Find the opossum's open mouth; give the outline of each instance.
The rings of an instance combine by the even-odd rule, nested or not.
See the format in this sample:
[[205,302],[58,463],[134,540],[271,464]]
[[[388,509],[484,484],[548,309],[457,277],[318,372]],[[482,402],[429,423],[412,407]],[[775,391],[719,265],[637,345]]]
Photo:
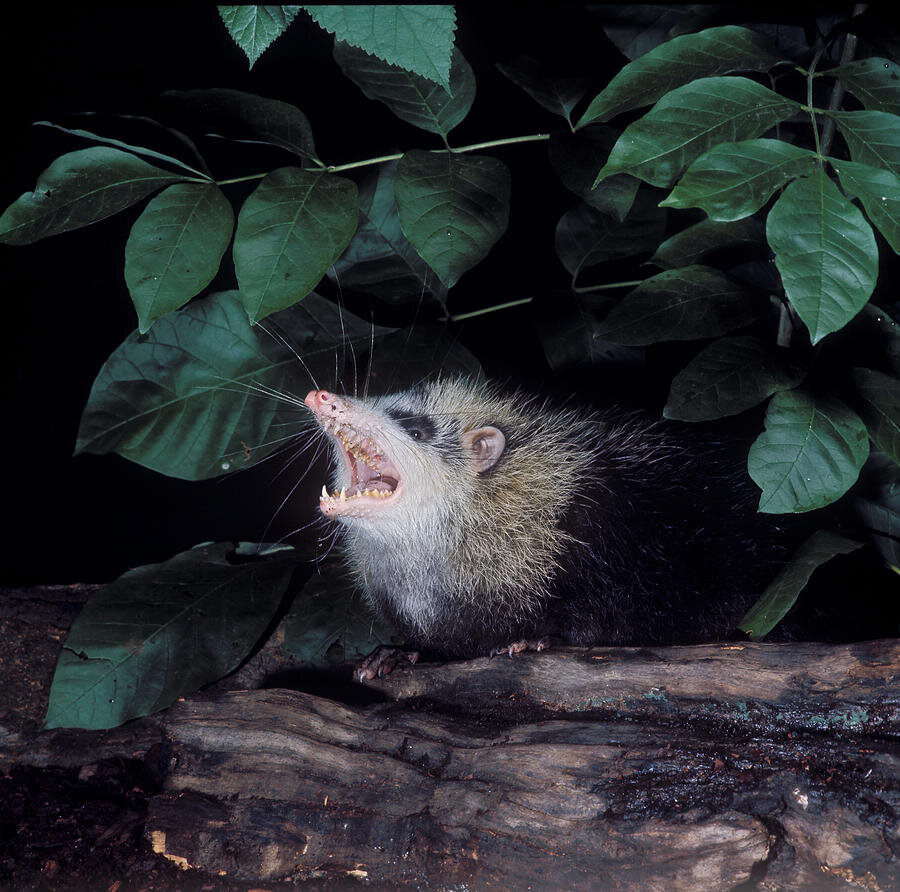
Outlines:
[[338,443],[349,473],[350,485],[329,495],[324,485],[320,501],[320,509],[328,516],[346,515],[353,516],[367,516],[393,498],[401,487],[401,473],[373,440],[346,426],[341,426],[329,431]]
[[402,493],[403,486],[400,471],[371,436],[351,424],[352,410],[348,401],[325,391],[312,391],[306,398],[307,405],[312,409],[324,430],[332,436],[338,445],[346,468],[349,484],[329,495],[324,485],[320,499],[320,510],[327,516],[369,517],[383,510]]

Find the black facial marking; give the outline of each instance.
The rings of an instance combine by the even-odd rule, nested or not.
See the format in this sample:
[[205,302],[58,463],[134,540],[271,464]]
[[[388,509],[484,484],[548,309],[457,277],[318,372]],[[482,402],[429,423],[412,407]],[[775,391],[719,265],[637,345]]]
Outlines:
[[396,409],[388,409],[386,413],[415,440],[421,442],[429,442],[435,437],[435,423],[430,417],[423,415],[411,415]]

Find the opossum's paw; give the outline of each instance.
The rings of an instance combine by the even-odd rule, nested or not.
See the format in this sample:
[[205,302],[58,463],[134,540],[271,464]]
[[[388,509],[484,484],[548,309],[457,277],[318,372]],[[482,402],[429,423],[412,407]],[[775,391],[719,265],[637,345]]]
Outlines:
[[367,681],[387,675],[401,662],[416,663],[419,657],[419,652],[405,650],[401,648],[388,646],[379,646],[358,665],[356,672],[359,681]]
[[511,657],[527,650],[532,650],[538,652],[542,651],[550,647],[551,641],[547,638],[539,639],[523,639],[502,647],[492,649],[489,654],[490,658],[502,654],[507,654]]

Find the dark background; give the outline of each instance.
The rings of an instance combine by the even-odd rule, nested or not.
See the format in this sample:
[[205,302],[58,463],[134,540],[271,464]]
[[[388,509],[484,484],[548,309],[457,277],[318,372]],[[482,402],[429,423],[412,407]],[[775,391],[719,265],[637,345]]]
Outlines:
[[[115,455],[72,457],[80,414],[102,362],[137,324],[124,279],[124,249],[129,229],[145,203],[98,223],[23,247],[0,245],[0,276],[5,320],[3,362],[3,584],[106,581],[131,566],[160,560],[204,540],[280,538],[310,515],[322,477],[312,472],[310,488],[298,491],[290,507],[272,520],[298,473],[278,475],[272,463],[217,481],[187,484],[150,472]],[[311,122],[319,156],[328,163],[343,163],[402,149],[438,147],[438,138],[398,121],[384,105],[367,100],[331,59],[332,39],[302,13],[249,72],[247,60],[228,35],[214,7],[78,9],[59,7],[37,22],[38,10],[6,13],[5,32],[20,50],[3,61],[7,97],[0,204],[4,207],[33,187],[41,171],[60,155],[93,143],[32,123],[43,120],[92,131],[177,154],[175,144],[149,143],[145,133],[108,114],[144,115],[184,125],[159,98],[165,90],[226,86],[289,102],[302,109]],[[454,145],[548,130],[561,124],[493,67],[525,52],[565,65],[569,57],[593,59],[597,90],[624,61],[591,15],[579,7],[521,9],[513,18],[508,7],[458,8],[457,43],[475,70],[479,90],[471,113],[452,135]],[[569,278],[553,253],[554,223],[576,199],[557,184],[546,160],[546,143],[494,150],[513,170],[511,228],[483,264],[465,275],[451,293],[450,308],[454,313],[564,288]],[[537,386],[548,372],[527,312],[510,311],[458,326],[459,336],[482,360],[490,374]],[[286,153],[207,140],[194,133],[216,176],[236,176],[297,162]],[[543,227],[524,223],[536,200],[549,206],[539,217]],[[214,288],[231,286],[228,256]],[[225,192],[238,203],[256,185]],[[101,112],[96,118],[76,117],[76,112]]]

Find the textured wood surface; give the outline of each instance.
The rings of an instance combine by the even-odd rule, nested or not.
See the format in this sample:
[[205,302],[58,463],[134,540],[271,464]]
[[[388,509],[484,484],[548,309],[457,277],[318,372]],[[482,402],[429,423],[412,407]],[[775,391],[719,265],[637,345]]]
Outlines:
[[358,708],[291,690],[228,692],[215,700],[189,699],[167,713],[164,728],[171,745],[166,787],[151,801],[146,830],[155,850],[183,866],[246,882],[357,877],[388,885],[466,885],[471,888],[727,889],[747,881],[761,888],[898,888],[900,794],[900,642],[882,641],[848,646],[794,645],[724,645],[663,649],[571,649],[437,666],[405,667],[374,684],[389,700]]

